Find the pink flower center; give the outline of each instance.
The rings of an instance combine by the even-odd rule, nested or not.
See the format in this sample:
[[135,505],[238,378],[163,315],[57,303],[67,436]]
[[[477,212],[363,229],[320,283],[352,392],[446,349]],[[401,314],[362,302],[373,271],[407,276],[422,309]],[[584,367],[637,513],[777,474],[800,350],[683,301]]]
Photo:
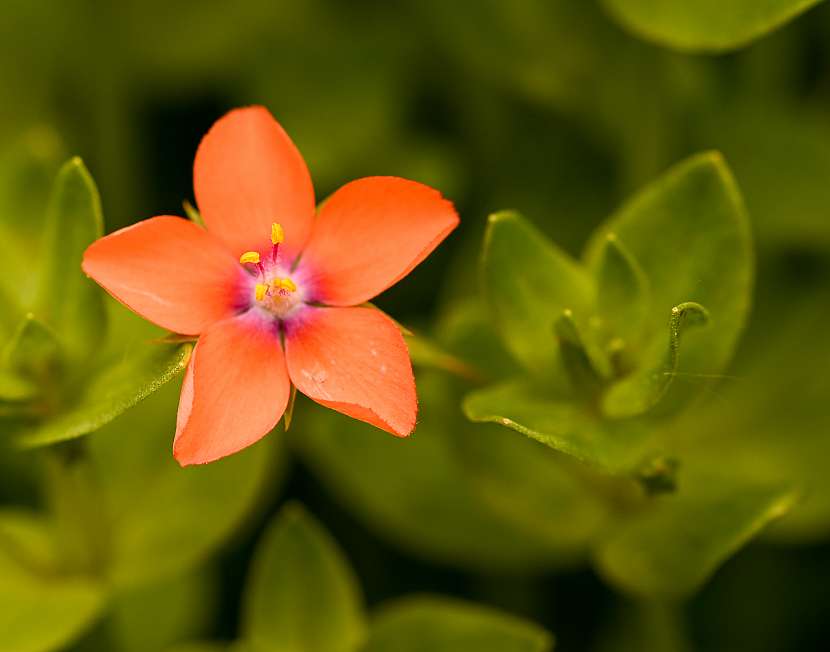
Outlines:
[[245,252],[240,258],[240,262],[257,278],[251,289],[251,305],[265,311],[280,320],[284,320],[291,316],[304,302],[305,293],[292,277],[291,272],[282,262],[280,252],[280,245],[284,240],[284,232],[281,224],[273,223],[271,234],[272,249],[269,255],[263,257],[256,251]]

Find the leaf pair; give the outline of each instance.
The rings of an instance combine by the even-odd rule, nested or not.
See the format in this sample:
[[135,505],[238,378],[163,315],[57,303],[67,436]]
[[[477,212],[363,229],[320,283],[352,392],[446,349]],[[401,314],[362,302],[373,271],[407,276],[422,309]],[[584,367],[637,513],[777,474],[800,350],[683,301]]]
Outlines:
[[[472,393],[464,403],[465,412],[471,420],[501,423],[582,460],[617,472],[633,466],[652,443],[655,428],[640,418],[658,408],[662,412],[676,411],[698,394],[705,379],[717,376],[728,362],[746,318],[752,282],[753,262],[748,223],[737,187],[723,160],[716,154],[702,154],[680,164],[633,199],[597,231],[586,250],[584,267],[568,257],[515,213],[500,213],[490,219],[482,260],[484,291],[504,343],[526,370],[526,377]],[[686,331],[689,325],[709,322],[709,328]]]
[[68,366],[82,364],[90,358],[101,339],[104,325],[103,299],[97,287],[80,272],[81,256],[85,246],[104,233],[98,195],[91,178],[80,160],[76,158],[65,164],[59,172],[42,228],[40,248],[24,253],[25,265],[36,278],[30,311],[20,317],[13,336],[4,348],[1,364],[2,374],[6,381],[1,389],[0,401],[33,401],[39,396],[54,395],[58,390],[54,379]]
[[39,446],[77,437],[93,431],[148,395],[184,368],[190,351],[190,346],[135,346],[135,337],[142,332],[148,341],[156,331],[145,329],[118,314],[123,311],[106,298],[104,292],[81,272],[81,258],[86,247],[104,233],[98,190],[80,159],[74,157],[60,169],[44,217],[33,234],[28,224],[15,222],[15,205],[4,206],[0,231],[11,234],[21,250],[16,252],[15,272],[34,279],[30,286],[21,282],[18,296],[5,296],[4,316],[11,315],[12,332],[0,352],[0,419],[6,418],[6,429],[14,433],[16,442],[24,446]]

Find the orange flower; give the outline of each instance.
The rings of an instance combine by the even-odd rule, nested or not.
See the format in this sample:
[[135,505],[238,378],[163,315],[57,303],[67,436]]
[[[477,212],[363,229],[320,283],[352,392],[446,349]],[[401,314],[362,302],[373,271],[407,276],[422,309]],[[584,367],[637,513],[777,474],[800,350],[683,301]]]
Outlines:
[[404,277],[459,224],[452,204],[430,187],[395,177],[371,177],[350,182],[334,193],[315,215],[315,199],[309,172],[295,145],[265,108],[253,107],[233,110],[216,123],[200,143],[194,162],[194,191],[206,228],[175,216],[159,216],[123,229],[94,242],[84,254],[83,270],[124,305],[159,326],[181,334],[199,336],[182,386],[173,454],[182,465],[210,462],[240,450],[259,440],[276,425],[287,407],[291,384],[314,401],[399,436],[408,436],[416,425],[417,403],[414,380],[406,344],[396,324],[379,310],[360,306]]

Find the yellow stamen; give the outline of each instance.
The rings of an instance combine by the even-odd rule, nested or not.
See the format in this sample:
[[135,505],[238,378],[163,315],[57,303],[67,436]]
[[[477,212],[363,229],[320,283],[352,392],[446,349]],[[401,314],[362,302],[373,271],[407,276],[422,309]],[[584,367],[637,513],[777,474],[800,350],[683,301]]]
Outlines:
[[286,278],[278,278],[273,280],[273,286],[277,289],[285,290],[289,292],[296,292],[297,288],[294,282],[290,278],[284,277]]
[[272,244],[276,245],[280,244],[284,241],[285,237],[284,230],[281,224],[274,222],[271,228],[271,238]]
[[249,251],[242,254],[239,259],[241,264],[249,263],[253,263],[255,264],[260,262],[260,254],[255,251]]
[[255,287],[255,297],[257,301],[262,301],[264,298],[268,289],[268,286],[264,284],[258,283]]

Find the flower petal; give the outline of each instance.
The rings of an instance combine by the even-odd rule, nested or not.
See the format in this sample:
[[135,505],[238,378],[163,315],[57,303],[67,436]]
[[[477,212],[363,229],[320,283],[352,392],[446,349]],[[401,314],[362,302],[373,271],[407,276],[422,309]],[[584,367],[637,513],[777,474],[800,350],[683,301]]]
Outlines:
[[208,230],[226,242],[237,256],[248,250],[263,251],[270,248],[271,224],[277,222],[284,226],[285,240],[282,250],[292,257],[302,249],[310,232],[315,208],[314,192],[309,172],[301,155],[284,130],[264,107],[254,106],[232,111],[217,121],[202,140],[196,154],[194,166],[194,190],[198,206]]
[[273,429],[283,414],[287,405],[290,387],[283,352],[276,332],[248,315],[225,320],[213,326],[199,339],[189,363],[181,393],[174,444],[174,457],[183,465],[207,463],[236,452],[256,442]]
[[415,182],[393,177],[370,177],[351,182],[339,189],[322,205],[307,248],[303,253],[303,266],[308,268],[311,278],[309,282],[318,301],[339,306],[356,305],[369,300],[401,279],[430,254],[447,235],[457,226],[459,219],[453,205],[435,190]]
[[352,417],[369,423],[398,436],[408,436],[414,428],[417,412],[417,401],[414,379],[407,347],[397,325],[382,312],[372,308],[356,307],[352,308],[306,308],[300,320],[291,324],[286,333],[286,359],[290,378],[298,390],[317,402]]
[[221,242],[193,223],[179,217],[159,216],[124,228],[92,243],[85,252],[82,263],[83,271],[129,308],[157,325],[175,332],[191,335],[199,334],[211,324],[232,314],[239,286],[245,273],[231,253]]

